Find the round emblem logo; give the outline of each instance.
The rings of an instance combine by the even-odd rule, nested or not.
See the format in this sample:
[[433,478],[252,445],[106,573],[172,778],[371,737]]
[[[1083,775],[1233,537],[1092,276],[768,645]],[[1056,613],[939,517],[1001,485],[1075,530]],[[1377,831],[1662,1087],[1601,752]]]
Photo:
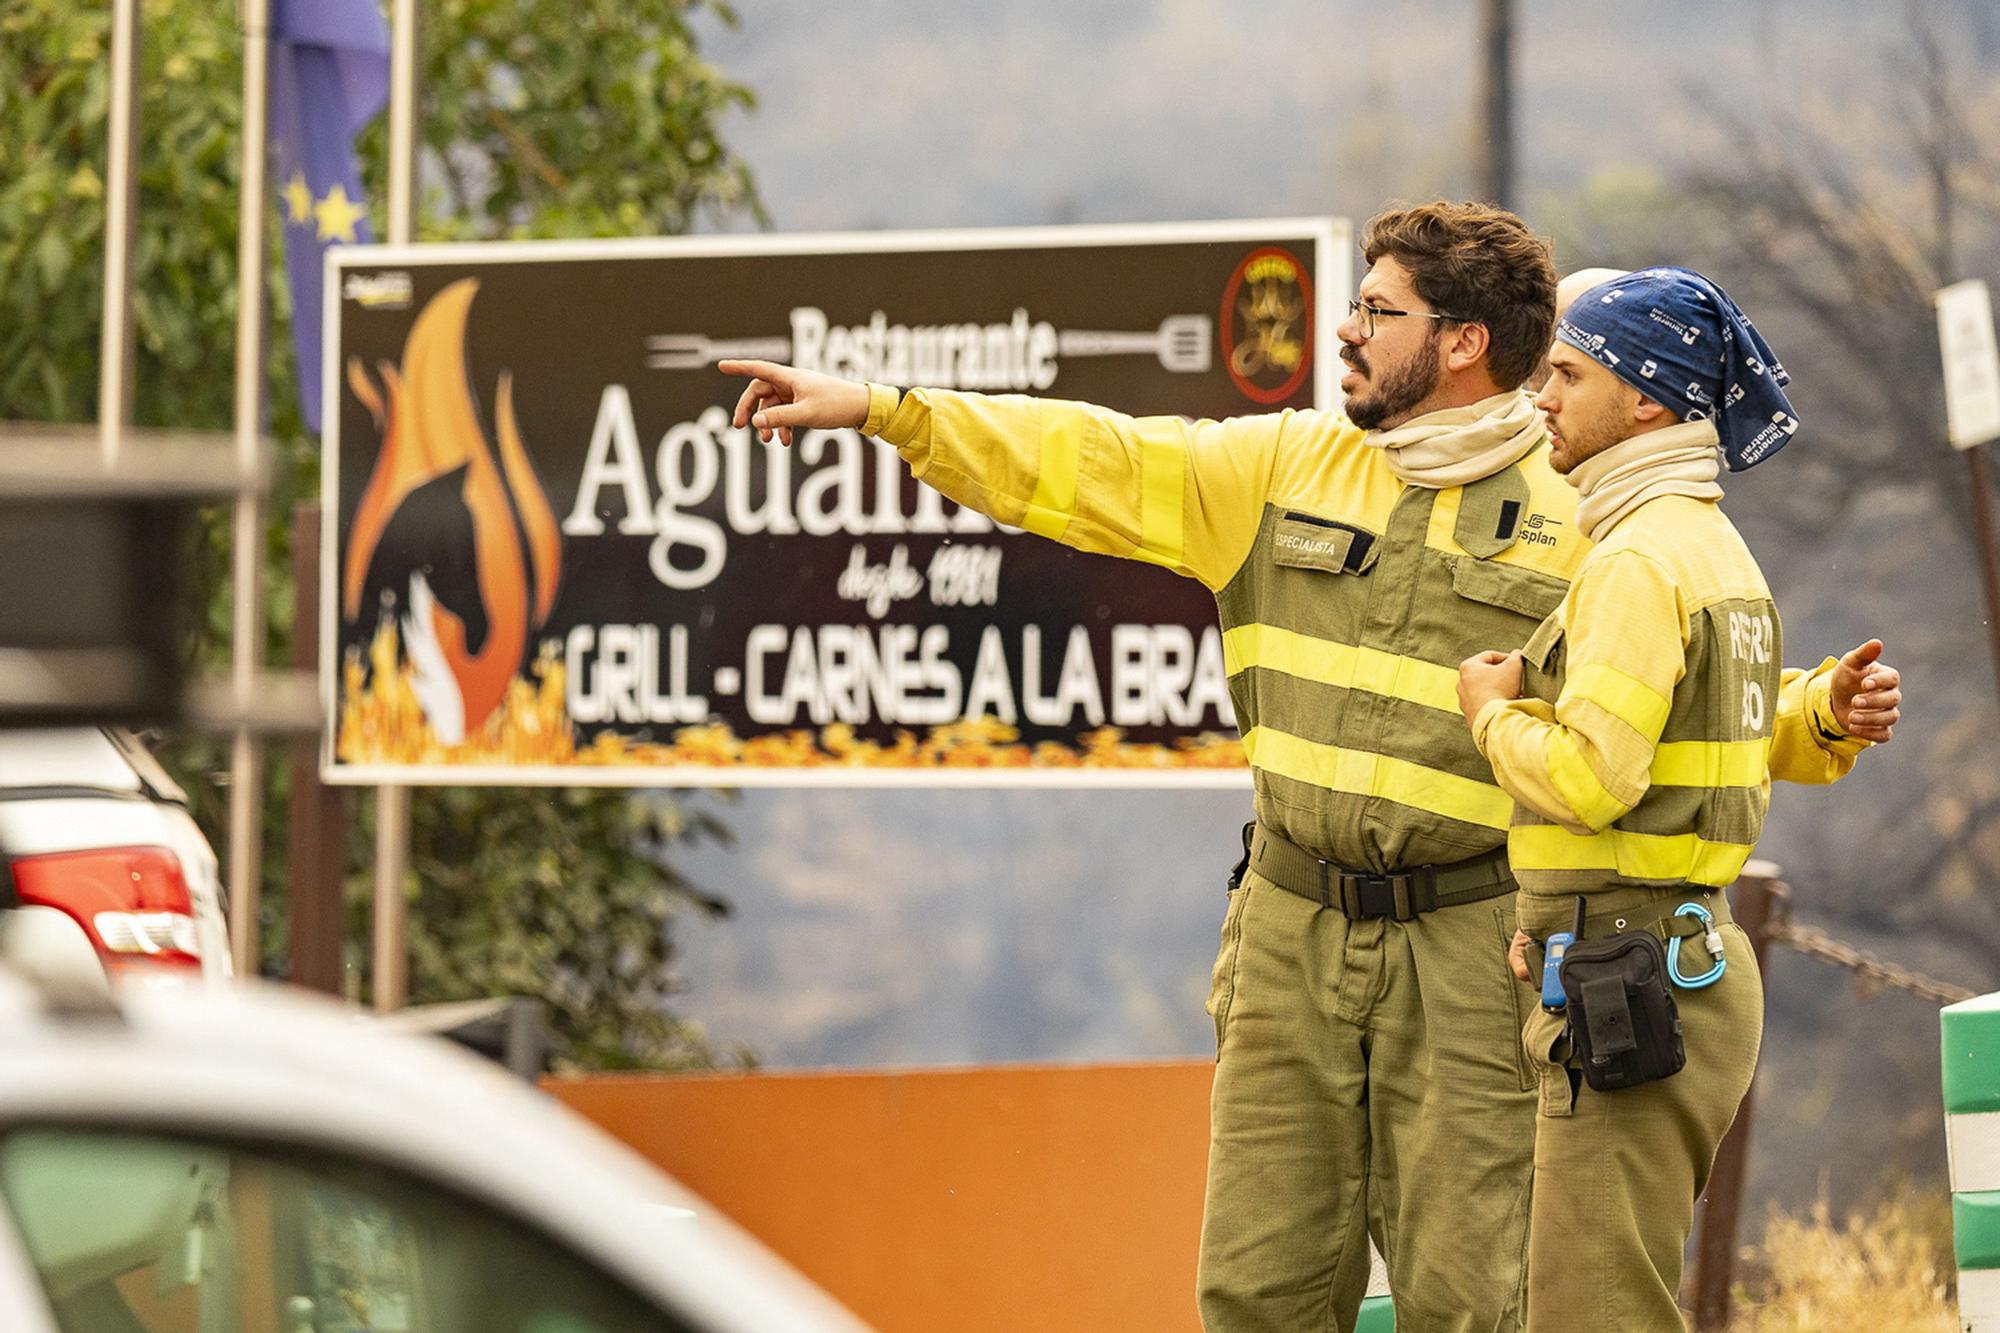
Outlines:
[[1310,280],[1296,257],[1283,248],[1272,246],[1255,249],[1237,265],[1224,290],[1221,313],[1224,361],[1233,382],[1246,397],[1261,404],[1276,404],[1290,397],[1305,380],[1313,361],[1314,297]]

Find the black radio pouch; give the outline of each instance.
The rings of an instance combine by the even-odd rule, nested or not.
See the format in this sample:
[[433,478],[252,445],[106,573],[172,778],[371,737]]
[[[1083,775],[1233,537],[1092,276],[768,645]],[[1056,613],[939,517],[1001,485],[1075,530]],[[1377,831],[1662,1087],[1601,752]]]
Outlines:
[[1571,943],[1559,966],[1573,1044],[1587,1084],[1598,1092],[1624,1089],[1671,1076],[1684,1067],[1685,1055],[1677,1007],[1669,990],[1665,949],[1659,937],[1650,930],[1637,930],[1598,939]]

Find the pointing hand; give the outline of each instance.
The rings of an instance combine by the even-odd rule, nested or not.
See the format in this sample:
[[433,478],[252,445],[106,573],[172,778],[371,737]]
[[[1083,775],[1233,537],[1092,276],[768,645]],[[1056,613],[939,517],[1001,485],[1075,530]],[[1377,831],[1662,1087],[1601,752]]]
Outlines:
[[766,444],[776,435],[786,446],[792,445],[794,429],[860,428],[865,422],[871,405],[868,386],[822,373],[760,360],[723,360],[717,367],[725,374],[747,377],[752,381],[739,398],[733,417],[734,427],[753,426]]
[[1836,666],[1831,679],[1832,706],[1837,724],[1848,735],[1878,743],[1890,741],[1894,725],[1900,720],[1900,671],[1879,659],[1884,649],[1880,639],[1872,639],[1847,653]]

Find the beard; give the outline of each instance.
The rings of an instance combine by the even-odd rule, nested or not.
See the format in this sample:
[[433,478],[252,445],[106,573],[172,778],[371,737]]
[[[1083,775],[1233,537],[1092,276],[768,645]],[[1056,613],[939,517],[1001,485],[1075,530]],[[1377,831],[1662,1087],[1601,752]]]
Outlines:
[[1441,361],[1437,337],[1431,336],[1404,364],[1386,373],[1379,385],[1370,393],[1350,398],[1345,409],[1348,419],[1365,430],[1376,430],[1391,422],[1398,424],[1411,414],[1411,410],[1431,396],[1441,375]]
[[1590,417],[1571,423],[1559,423],[1557,429],[1562,438],[1562,447],[1559,454],[1552,452],[1550,460],[1552,469],[1559,475],[1568,476],[1578,465],[1625,439],[1629,419],[1616,402],[1602,405]]

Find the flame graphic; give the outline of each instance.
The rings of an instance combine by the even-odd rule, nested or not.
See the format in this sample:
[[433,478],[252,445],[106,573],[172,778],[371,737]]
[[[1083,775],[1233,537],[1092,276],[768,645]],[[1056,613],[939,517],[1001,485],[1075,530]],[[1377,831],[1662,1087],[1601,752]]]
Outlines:
[[433,598],[412,598],[412,613],[427,615],[428,628],[462,700],[462,730],[473,734],[493,715],[522,666],[529,631],[545,623],[553,604],[562,562],[557,522],[521,439],[513,404],[511,375],[503,372],[497,381],[496,420],[500,457],[497,466],[480,425],[465,365],[464,334],[478,281],[464,278],[439,292],[420,313],[406,341],[401,372],[385,361],[377,364],[384,392],[379,394],[357,358],[349,358],[348,383],[383,431],[383,444],[348,536],[342,603],[345,620],[357,621],[365,579],[381,538],[400,505],[415,490],[463,467],[461,498],[472,518],[477,591],[487,622],[485,641],[477,654],[468,651],[465,621]]

